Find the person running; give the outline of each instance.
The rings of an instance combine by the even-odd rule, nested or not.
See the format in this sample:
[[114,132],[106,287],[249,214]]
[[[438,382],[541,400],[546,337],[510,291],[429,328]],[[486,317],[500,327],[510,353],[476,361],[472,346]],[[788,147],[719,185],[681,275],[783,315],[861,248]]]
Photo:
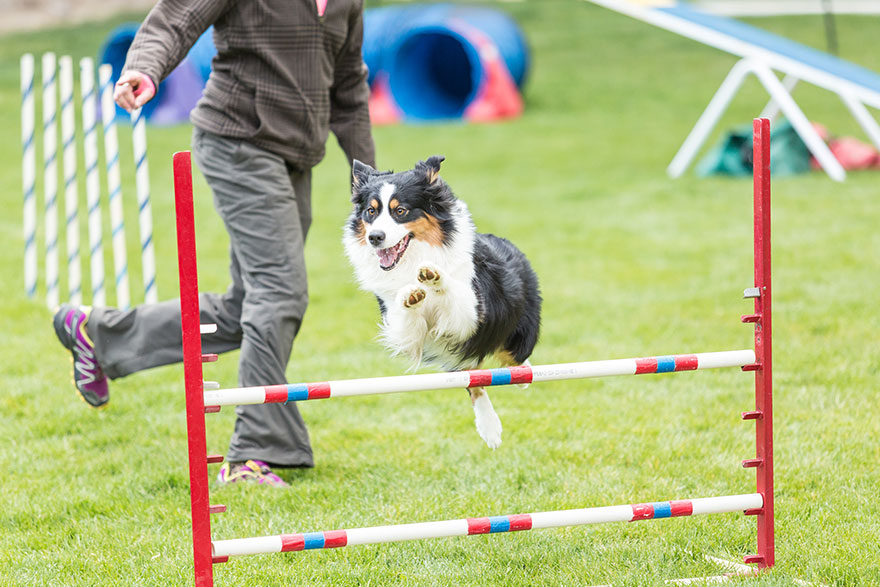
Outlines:
[[[203,351],[216,354],[240,348],[238,383],[240,387],[286,383],[285,373],[295,337],[301,326],[308,302],[304,244],[311,221],[311,170],[323,157],[330,130],[334,133],[349,162],[357,159],[375,167],[375,150],[369,122],[367,72],[362,56],[363,0],[159,0],[136,33],[114,93],[115,102],[128,110],[139,108],[155,96],[162,80],[181,62],[200,35],[213,25],[217,52],[203,95],[191,114],[193,156],[212,191],[214,203],[229,235],[231,284],[225,293],[200,295],[201,322],[217,324],[217,333],[203,337]],[[89,405],[100,408],[109,401],[108,381],[153,367],[182,361],[182,347],[179,300],[124,309],[62,305],[53,318],[58,339],[73,354],[75,387]],[[295,403],[237,406],[233,435],[218,478],[222,482],[253,481],[279,487],[287,485],[271,468],[315,466],[308,432]]]

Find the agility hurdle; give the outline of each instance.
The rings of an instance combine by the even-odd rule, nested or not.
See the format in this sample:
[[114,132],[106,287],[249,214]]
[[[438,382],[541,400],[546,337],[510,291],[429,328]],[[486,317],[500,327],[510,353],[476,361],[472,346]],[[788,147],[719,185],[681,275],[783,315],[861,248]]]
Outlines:
[[[195,586],[213,586],[213,565],[229,561],[230,557],[268,553],[301,551],[432,538],[499,533],[610,522],[627,522],[717,513],[739,512],[757,517],[757,553],[743,559],[763,569],[774,565],[772,436],[772,402],[769,125],[767,118],[754,120],[754,285],[745,289],[744,297],[754,299],[754,313],[742,316],[741,322],[754,324],[754,349],[666,356],[440,373],[225,389],[203,379],[202,363],[217,361],[217,355],[202,354],[201,337],[216,331],[216,325],[200,324],[190,152],[175,153],[174,158],[179,272],[191,501]],[[223,456],[206,454],[205,413],[218,412],[221,406],[299,401],[337,397],[481,386],[504,385],[609,376],[680,372],[732,366],[755,372],[755,409],[742,413],[742,419],[754,421],[756,428],[756,457],[743,460],[742,467],[757,469],[756,493],[475,518],[221,540],[213,540],[209,516],[227,511],[224,505],[210,505],[208,464],[223,462]]]
[[[51,310],[61,301],[59,269],[59,242],[62,237],[65,243],[67,275],[67,300],[74,304],[83,304],[82,264],[88,259],[92,305],[107,304],[105,277],[97,118],[99,111],[102,119],[107,202],[110,211],[116,305],[124,309],[130,306],[129,282],[119,155],[110,65],[103,64],[98,69],[101,84],[96,92],[94,59],[86,58],[79,60],[80,109],[82,138],[82,160],[76,138],[76,101],[74,97],[74,70],[72,57],[45,53],[41,57],[42,81],[41,103],[43,171],[43,205],[40,211],[37,206],[35,135],[36,102],[35,97],[35,59],[33,54],[22,55],[20,63],[22,107],[21,114],[24,262],[25,291],[28,297],[36,298],[39,272],[38,235],[37,227],[39,212],[43,213],[46,303]],[[132,131],[145,302],[157,302],[145,128],[139,110],[132,113]],[[88,247],[81,256],[79,220],[79,189],[78,170],[80,161],[84,162],[88,235]],[[59,102],[60,106],[63,193],[64,201],[63,215],[59,210],[58,123]],[[63,234],[59,229],[59,216],[63,217]]]

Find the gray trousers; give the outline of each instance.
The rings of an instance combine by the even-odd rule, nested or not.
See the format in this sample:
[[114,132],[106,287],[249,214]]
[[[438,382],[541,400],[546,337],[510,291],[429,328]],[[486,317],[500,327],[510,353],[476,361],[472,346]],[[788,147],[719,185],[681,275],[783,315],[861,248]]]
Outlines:
[[[202,336],[203,353],[221,353],[240,348],[238,386],[251,386],[286,383],[285,373],[294,338],[300,328],[308,300],[303,244],[311,221],[311,172],[291,169],[281,157],[241,140],[226,138],[195,129],[193,135],[193,155],[214,194],[214,203],[229,233],[232,283],[225,294],[200,294],[201,323],[217,323],[217,333]],[[86,328],[95,345],[97,360],[108,377],[117,378],[148,368],[183,361],[179,301],[173,300],[122,311],[111,308],[94,308]],[[295,403],[237,406],[235,428],[226,457],[228,461],[262,460],[279,467],[314,466],[308,433]]]

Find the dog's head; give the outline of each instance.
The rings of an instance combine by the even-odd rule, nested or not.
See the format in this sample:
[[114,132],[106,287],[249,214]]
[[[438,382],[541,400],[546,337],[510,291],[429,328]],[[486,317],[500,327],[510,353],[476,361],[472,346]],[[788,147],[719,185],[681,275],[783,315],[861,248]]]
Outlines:
[[453,216],[456,208],[456,199],[448,185],[439,177],[440,164],[445,158],[441,156],[433,156],[424,161],[418,162],[413,169],[397,173],[380,172],[357,160],[353,162],[352,200],[354,207],[347,229],[363,246],[371,247],[376,253],[379,265],[385,271],[391,271],[404,256],[411,242],[415,241],[438,247],[448,244],[455,231]]

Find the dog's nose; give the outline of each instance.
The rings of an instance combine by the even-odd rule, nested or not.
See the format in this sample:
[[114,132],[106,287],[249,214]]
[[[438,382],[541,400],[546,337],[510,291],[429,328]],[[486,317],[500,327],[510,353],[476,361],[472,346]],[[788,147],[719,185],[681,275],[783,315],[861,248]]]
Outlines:
[[377,247],[383,243],[385,239],[385,232],[377,230],[370,233],[368,237],[370,244]]

